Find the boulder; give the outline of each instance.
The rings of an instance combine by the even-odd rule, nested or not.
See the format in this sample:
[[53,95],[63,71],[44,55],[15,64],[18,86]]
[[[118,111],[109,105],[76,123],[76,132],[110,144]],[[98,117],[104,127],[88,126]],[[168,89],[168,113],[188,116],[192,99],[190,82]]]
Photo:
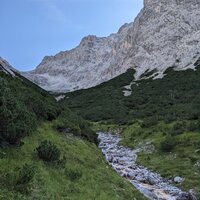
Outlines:
[[176,183],[180,183],[184,182],[184,178],[182,178],[178,176],[174,178],[174,182]]

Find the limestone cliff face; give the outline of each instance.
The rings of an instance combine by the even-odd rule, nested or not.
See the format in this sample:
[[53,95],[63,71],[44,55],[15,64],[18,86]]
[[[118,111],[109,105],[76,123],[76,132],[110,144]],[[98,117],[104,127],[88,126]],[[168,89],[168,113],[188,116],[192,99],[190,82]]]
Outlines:
[[83,38],[79,46],[69,51],[61,52],[54,56],[49,56],[45,57],[38,67],[34,70],[24,74],[27,77],[42,87],[47,90],[63,92],[92,87],[119,75],[124,72],[129,68],[135,68],[136,71],[135,78],[139,79],[143,72],[155,70],[154,78],[158,78],[162,77],[164,71],[169,67],[174,67],[178,70],[183,70],[189,68],[194,68],[194,64],[200,56],[200,0],[144,0],[144,7],[138,15],[133,23],[123,25],[118,32],[107,37],[99,38],[95,36],[88,36]]

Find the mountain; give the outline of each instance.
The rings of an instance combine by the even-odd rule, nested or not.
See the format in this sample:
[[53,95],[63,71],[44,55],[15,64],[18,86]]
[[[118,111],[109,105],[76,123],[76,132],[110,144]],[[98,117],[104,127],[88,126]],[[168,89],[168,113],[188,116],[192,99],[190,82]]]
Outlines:
[[88,88],[94,86],[111,79],[123,73],[130,68],[134,68],[136,72],[135,77],[138,80],[142,74],[148,71],[153,71],[152,77],[159,78],[163,76],[163,72],[169,67],[173,67],[178,70],[184,70],[188,68],[194,68],[194,64],[199,57],[200,42],[200,2],[196,0],[144,0],[144,7],[138,15],[133,23],[123,25],[116,34],[112,34],[107,37],[103,37],[99,38],[91,35],[84,38],[77,47],[69,51],[61,52],[54,56],[46,56],[35,70],[22,74],[46,90],[57,92],[61,92],[72,91],[84,88]]
[[0,57],[0,71],[1,71],[5,73],[14,77],[16,74],[17,70],[14,69],[7,61]]

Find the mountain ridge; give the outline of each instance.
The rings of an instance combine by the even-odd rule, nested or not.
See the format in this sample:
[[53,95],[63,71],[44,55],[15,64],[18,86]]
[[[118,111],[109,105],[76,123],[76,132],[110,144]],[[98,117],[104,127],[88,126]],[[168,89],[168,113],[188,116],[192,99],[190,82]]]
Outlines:
[[3,72],[10,75],[14,77],[15,75],[16,77],[17,70],[12,67],[6,60],[0,57],[0,71],[4,71]]
[[140,79],[141,75],[147,71],[155,71],[154,78],[162,78],[165,70],[169,67],[173,67],[178,70],[184,70],[190,68],[195,69],[194,63],[199,59],[200,39],[200,2],[191,0],[179,1],[172,0],[168,1],[164,0],[160,1],[156,0],[145,0],[143,8],[133,22],[122,26],[116,34],[112,34],[107,37],[103,37],[99,38],[91,35],[83,38],[78,46],[71,50],[59,53],[54,56],[45,57],[35,70],[22,74],[43,88],[49,91],[60,92],[65,92],[88,88],[92,87],[109,80],[123,73],[130,68],[136,69],[135,80]]

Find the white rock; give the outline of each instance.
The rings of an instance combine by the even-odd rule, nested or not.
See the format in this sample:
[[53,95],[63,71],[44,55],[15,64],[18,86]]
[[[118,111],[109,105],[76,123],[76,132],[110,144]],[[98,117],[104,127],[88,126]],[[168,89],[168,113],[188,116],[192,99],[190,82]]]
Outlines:
[[178,177],[178,176],[174,178],[174,182],[177,183],[182,183],[184,180],[184,178]]
[[55,98],[57,102],[65,98],[65,95],[60,95],[56,97]]
[[12,75],[10,76],[15,77],[15,75],[16,77],[15,72],[17,72],[7,61],[0,57],[0,71],[2,71],[7,74]]

